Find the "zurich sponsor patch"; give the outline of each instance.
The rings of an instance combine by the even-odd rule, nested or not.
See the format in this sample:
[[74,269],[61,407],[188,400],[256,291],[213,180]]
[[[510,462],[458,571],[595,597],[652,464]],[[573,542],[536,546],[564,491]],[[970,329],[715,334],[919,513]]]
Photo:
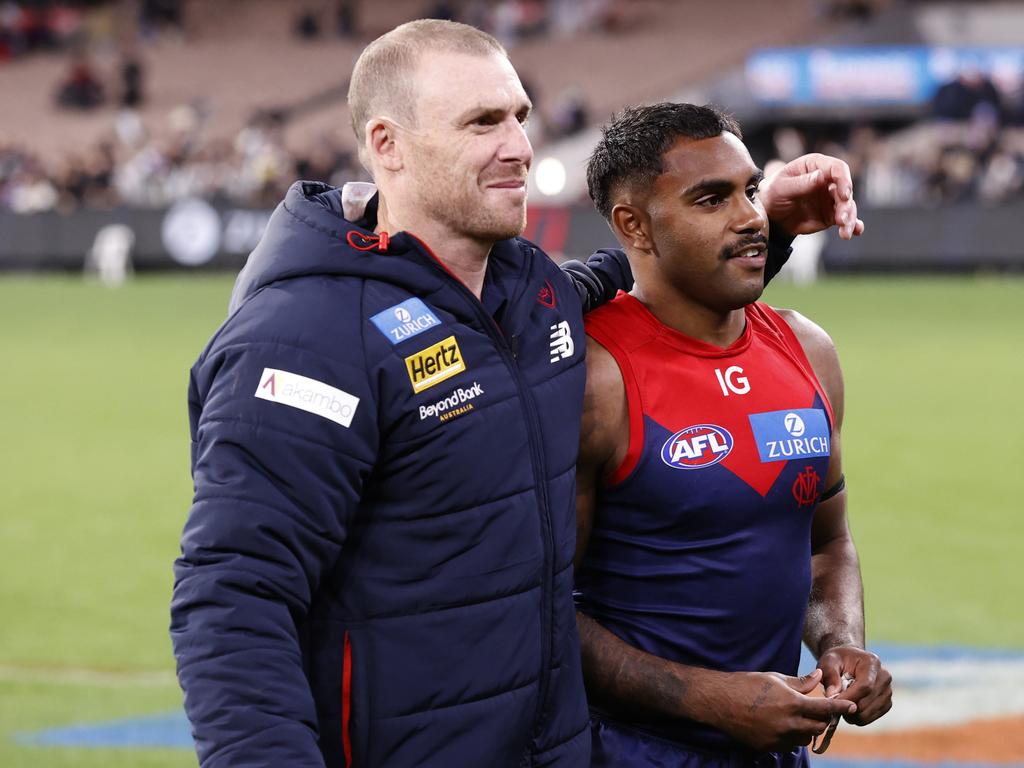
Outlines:
[[715,425],[701,424],[691,426],[676,432],[664,443],[661,453],[662,461],[670,467],[687,470],[701,469],[717,464],[727,457],[733,448],[734,442],[730,433],[725,429]]
[[414,297],[374,315],[370,319],[374,324],[388,339],[394,345],[413,337],[433,327],[441,325],[441,321],[437,317],[425,304],[422,300]]
[[749,418],[762,463],[817,457],[826,457],[830,455],[830,430],[825,412],[821,409],[795,409],[753,414]]

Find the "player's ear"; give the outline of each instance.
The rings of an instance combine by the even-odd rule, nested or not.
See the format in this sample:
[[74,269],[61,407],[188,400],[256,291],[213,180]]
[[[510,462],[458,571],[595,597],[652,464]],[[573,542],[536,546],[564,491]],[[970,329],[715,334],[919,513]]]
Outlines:
[[611,212],[611,224],[614,232],[624,247],[628,247],[640,251],[651,251],[654,246],[651,236],[651,229],[650,218],[644,210],[633,205],[624,203],[615,205]]
[[401,170],[403,163],[401,149],[397,140],[397,127],[389,121],[381,118],[371,118],[366,124],[365,130],[366,140],[366,151],[372,162],[381,168],[391,171]]

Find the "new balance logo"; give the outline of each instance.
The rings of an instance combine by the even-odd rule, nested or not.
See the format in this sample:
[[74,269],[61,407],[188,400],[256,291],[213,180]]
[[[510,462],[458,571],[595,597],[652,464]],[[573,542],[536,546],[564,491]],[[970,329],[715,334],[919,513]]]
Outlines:
[[574,355],[575,347],[571,334],[570,325],[566,320],[550,326],[550,340],[549,350],[551,363],[555,363],[562,359],[570,358]]

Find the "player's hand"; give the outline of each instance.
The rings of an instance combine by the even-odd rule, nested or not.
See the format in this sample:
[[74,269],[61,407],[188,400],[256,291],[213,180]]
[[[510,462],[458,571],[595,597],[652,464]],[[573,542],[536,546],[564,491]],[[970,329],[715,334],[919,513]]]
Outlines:
[[818,662],[818,668],[822,673],[822,683],[825,687],[825,695],[830,696],[842,690],[841,678],[844,673],[854,679],[841,697],[857,703],[857,711],[853,714],[844,716],[847,721],[856,725],[863,726],[878,719],[889,711],[892,705],[892,676],[882,665],[877,655],[855,646],[837,646],[822,654]]
[[836,225],[841,238],[848,240],[864,232],[864,223],[858,217],[849,165],[840,159],[818,153],[804,155],[788,163],[761,184],[760,197],[770,222],[792,235],[808,234],[820,231]]
[[821,670],[816,670],[805,677],[789,677],[777,673],[745,672],[727,675],[729,705],[723,712],[723,717],[712,724],[739,741],[759,751],[784,751],[809,744],[814,736],[823,733],[833,715],[843,715],[855,712],[856,706],[852,701],[838,697],[829,699],[808,696],[820,686]]

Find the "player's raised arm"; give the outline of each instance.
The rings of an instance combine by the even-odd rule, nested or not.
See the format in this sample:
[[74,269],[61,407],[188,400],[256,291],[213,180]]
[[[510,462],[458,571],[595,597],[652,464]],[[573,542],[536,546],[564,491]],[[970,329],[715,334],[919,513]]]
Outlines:
[[[802,156],[788,163],[762,183],[760,195],[770,222],[766,262],[764,270],[764,286],[776,276],[788,260],[792,252],[791,244],[796,235],[813,233],[836,225],[841,238],[850,239],[863,233],[865,224],[857,217],[857,209],[849,166],[841,159],[817,153]],[[619,290],[630,292],[635,282],[625,251],[617,248],[599,249],[584,262],[572,258],[561,265],[578,291],[585,313],[613,299]]]
[[826,696],[841,692],[843,675],[854,680],[842,696],[857,703],[859,709],[846,720],[864,726],[890,711],[892,698],[891,675],[882,665],[878,657],[865,649],[863,591],[857,551],[847,521],[847,494],[842,465],[841,436],[845,406],[844,380],[834,343],[824,330],[797,312],[784,310],[780,312],[796,334],[831,404],[834,418],[831,440],[831,455],[821,498],[815,511],[812,527],[812,585],[804,632],[805,641],[817,658]]

